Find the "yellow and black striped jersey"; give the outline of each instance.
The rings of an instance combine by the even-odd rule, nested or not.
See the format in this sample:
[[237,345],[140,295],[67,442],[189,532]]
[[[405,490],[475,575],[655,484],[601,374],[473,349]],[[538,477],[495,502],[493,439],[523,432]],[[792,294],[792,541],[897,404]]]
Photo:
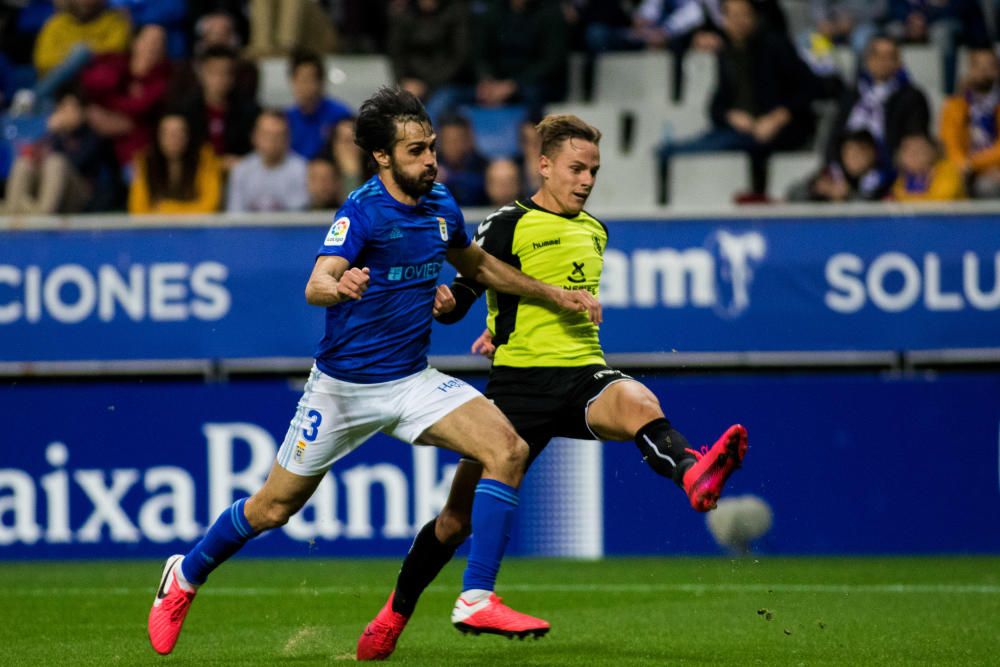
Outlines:
[[[480,223],[475,239],[484,250],[540,281],[567,289],[586,289],[598,298],[604,253],[608,238],[607,226],[584,211],[573,216],[560,215],[541,208],[529,199],[502,207]],[[573,367],[605,363],[598,336],[598,327],[590,321],[587,314],[564,311],[543,300],[498,293],[491,289],[487,293],[487,324],[497,348],[494,360],[494,366],[529,367],[549,366]]]

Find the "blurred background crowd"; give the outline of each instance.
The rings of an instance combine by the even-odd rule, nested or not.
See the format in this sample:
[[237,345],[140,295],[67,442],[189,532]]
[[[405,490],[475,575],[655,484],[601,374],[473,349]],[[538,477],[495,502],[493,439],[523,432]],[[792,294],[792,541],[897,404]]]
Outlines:
[[533,191],[538,146],[532,125],[546,112],[574,112],[600,128],[608,202],[635,203],[893,200],[939,200],[1000,197],[1000,73],[995,46],[1000,10],[984,0],[82,0],[3,0],[0,4],[0,214],[21,215],[127,211],[134,214],[325,210],[334,208],[373,171],[352,140],[358,103],[379,84],[395,83],[422,97],[437,127],[441,179],[464,206],[496,206]]

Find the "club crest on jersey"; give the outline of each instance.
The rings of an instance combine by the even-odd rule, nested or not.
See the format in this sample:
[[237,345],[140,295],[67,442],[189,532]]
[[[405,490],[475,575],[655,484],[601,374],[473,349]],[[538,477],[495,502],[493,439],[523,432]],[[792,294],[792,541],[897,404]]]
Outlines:
[[604,251],[604,246],[602,246],[601,239],[596,235],[592,235],[595,250],[598,256],[603,257]]
[[442,217],[436,217],[439,224],[439,229],[442,240],[448,242],[449,238],[446,220]]
[[345,243],[350,225],[350,221],[348,217],[341,217],[334,222],[329,231],[325,240],[324,245],[329,246],[341,246]]

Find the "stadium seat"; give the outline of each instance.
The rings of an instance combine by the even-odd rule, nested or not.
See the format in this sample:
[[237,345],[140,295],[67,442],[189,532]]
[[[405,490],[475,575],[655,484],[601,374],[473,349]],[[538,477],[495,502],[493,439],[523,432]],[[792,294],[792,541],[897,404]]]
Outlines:
[[903,62],[911,77],[916,83],[930,98],[934,96],[941,97],[943,89],[943,66],[942,57],[938,50],[932,45],[904,45],[901,50]]
[[858,58],[849,46],[839,46],[835,48],[834,59],[845,83],[849,85],[853,84],[856,79],[856,69],[858,65]]
[[327,93],[345,102],[356,110],[380,86],[394,84],[394,79],[389,58],[381,55],[337,55],[326,57],[327,81],[326,89]]
[[528,117],[528,108],[518,105],[497,107],[463,106],[459,111],[472,124],[475,145],[478,152],[489,160],[515,157],[519,151],[519,134],[521,122]]
[[602,54],[596,60],[593,100],[597,103],[613,103],[650,104],[664,105],[668,103],[669,92],[672,88],[672,60],[670,54],[662,51],[644,51],[640,52],[608,53]]
[[735,193],[749,190],[749,157],[743,152],[719,152],[675,156],[671,162],[669,172],[670,207],[693,209],[715,207],[731,203]]
[[821,160],[818,152],[808,151],[801,152],[779,153],[774,154],[769,161],[768,168],[768,194],[770,198],[778,200],[786,199],[787,192],[790,186],[803,180],[816,171],[820,164]]
[[284,58],[272,57],[260,59],[258,63],[259,72],[258,103],[265,108],[284,108],[290,106],[293,101],[288,75],[288,61]]
[[708,106],[717,84],[717,67],[715,54],[691,51],[685,55],[683,64],[684,80],[682,95],[680,106],[686,110],[695,110],[703,115],[707,113]]
[[582,103],[585,98],[585,68],[586,58],[583,53],[573,52],[569,57],[567,69],[568,82],[566,102]]
[[[355,109],[380,86],[391,84],[393,80],[390,63],[385,56],[376,55],[327,56],[325,62],[327,73],[326,93],[343,101]],[[258,101],[263,107],[282,108],[290,106],[293,102],[287,70],[289,61],[285,58],[264,58],[259,61],[260,79]]]

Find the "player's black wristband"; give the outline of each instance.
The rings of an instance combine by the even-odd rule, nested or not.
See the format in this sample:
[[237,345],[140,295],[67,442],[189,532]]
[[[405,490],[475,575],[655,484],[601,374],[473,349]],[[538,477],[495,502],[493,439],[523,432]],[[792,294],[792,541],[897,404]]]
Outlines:
[[479,297],[486,289],[475,281],[463,277],[459,277],[451,284],[451,290],[456,302],[455,308],[449,312],[440,315],[436,317],[437,321],[446,324],[450,324],[460,321]]

